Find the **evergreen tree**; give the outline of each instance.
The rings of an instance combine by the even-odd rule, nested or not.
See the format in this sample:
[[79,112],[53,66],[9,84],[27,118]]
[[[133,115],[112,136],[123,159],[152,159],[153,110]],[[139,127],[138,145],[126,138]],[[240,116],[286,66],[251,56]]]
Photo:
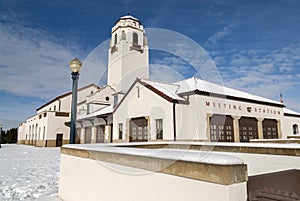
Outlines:
[[6,139],[6,132],[2,130],[1,131],[1,144],[5,144],[6,142],[5,137]]
[[5,139],[6,143],[17,143],[17,128],[11,128],[13,129],[8,130],[5,135]]

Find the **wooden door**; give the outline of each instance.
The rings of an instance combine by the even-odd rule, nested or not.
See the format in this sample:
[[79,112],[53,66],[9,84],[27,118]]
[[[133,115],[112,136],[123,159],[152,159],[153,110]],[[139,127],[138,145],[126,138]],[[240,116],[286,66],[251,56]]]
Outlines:
[[142,117],[138,118],[131,119],[130,124],[130,136],[129,141],[132,142],[143,142],[148,141],[148,122],[146,118]]
[[57,134],[56,137],[56,147],[61,147],[63,144],[63,134]]

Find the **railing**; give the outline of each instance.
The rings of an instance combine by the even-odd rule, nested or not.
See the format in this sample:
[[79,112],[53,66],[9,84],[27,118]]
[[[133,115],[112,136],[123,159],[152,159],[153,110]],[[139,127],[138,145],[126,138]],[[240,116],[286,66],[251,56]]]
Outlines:
[[142,46],[134,43],[133,43],[131,47],[130,46],[130,50],[134,50],[138,51],[142,53],[143,51],[141,47]]

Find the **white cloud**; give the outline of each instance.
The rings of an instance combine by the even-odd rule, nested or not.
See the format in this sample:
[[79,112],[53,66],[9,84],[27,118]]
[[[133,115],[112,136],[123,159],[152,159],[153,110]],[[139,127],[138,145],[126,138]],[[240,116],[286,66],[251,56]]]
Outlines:
[[47,33],[20,25],[21,24],[6,24],[0,23],[0,53],[1,57],[0,64],[1,73],[0,86],[0,90],[4,90],[17,95],[38,97],[44,99],[48,99],[58,95],[63,92],[69,91],[71,83],[70,72],[68,65],[68,62],[73,58],[72,49],[64,46],[59,43]]
[[108,39],[99,45],[91,52],[89,54],[82,62],[83,62],[82,70],[80,73],[79,86],[85,86],[92,83],[97,84],[101,86],[105,85],[107,80],[107,71],[108,55],[108,51],[110,40]]
[[[289,93],[297,94],[300,83],[300,72],[296,64],[299,60],[298,54],[300,54],[299,48],[295,47],[298,45],[292,45],[273,51],[264,51],[259,49],[255,50],[244,50],[240,51],[236,50],[230,60],[224,61],[221,53],[214,53],[218,59],[218,63],[221,74],[225,84],[230,87],[245,91],[275,100],[279,100],[280,91],[282,91],[286,96],[287,101],[285,103],[287,107],[291,107],[295,110],[300,111],[300,95],[294,95],[292,101]],[[287,105],[291,103],[291,106]]]
[[12,128],[17,128],[20,122],[15,120],[4,119],[0,119],[0,121],[3,127],[2,130],[8,130]]
[[183,75],[171,66],[156,64],[151,64],[150,67],[150,79],[157,80],[155,81],[160,81],[170,83],[178,82],[179,81],[185,79]]
[[214,34],[208,38],[205,44],[206,45],[213,45],[217,44],[219,40],[220,40],[226,36],[228,36],[230,33],[229,27],[223,27],[222,30]]
[[[204,49],[197,43],[188,37],[176,32],[168,30],[160,29],[155,29],[146,29],[146,32],[150,46],[151,50],[157,50],[169,53],[169,54],[174,55],[187,64],[196,72],[196,76],[204,79],[210,81],[214,80],[216,82],[220,83],[222,82],[219,76],[218,70],[216,68],[214,63],[210,57]],[[165,60],[163,61],[163,65],[168,65],[169,61]],[[184,73],[183,71],[179,72],[180,73]]]

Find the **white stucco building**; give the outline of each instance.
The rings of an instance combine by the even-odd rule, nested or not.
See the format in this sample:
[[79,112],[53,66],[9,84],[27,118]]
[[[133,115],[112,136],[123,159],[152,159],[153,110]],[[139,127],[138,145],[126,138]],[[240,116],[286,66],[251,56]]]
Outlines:
[[[36,146],[47,147],[60,146],[64,144],[69,143],[69,139],[70,135],[69,127],[65,125],[65,122],[69,121],[70,117],[71,105],[71,99],[72,93],[70,92],[59,96],[51,100],[45,104],[36,109],[36,114],[29,118],[24,122],[19,124],[18,137],[18,144],[27,144]],[[99,88],[99,87],[93,84],[78,89],[78,110],[82,104],[86,105],[85,102],[87,96],[91,94],[96,92]]]
[[139,20],[131,16],[124,16],[117,21],[112,29],[111,42],[108,61],[108,86],[112,87],[114,102],[98,110],[93,110],[88,114],[83,114],[79,119],[78,129],[80,130],[81,138],[85,143],[94,142],[121,142],[186,140],[203,141],[248,142],[253,139],[272,139],[285,138],[289,135],[298,134],[298,126],[300,122],[300,114],[286,109],[283,103],[225,87],[196,78],[192,78],[175,83],[165,83],[149,80],[149,73],[148,44],[145,31]]
[[[96,102],[107,96],[109,104],[100,104],[101,106],[90,108],[89,112],[80,116],[77,126],[83,143],[98,142],[125,142],[148,141],[164,141],[183,140],[206,141],[242,142],[248,142],[253,139],[271,139],[286,138],[290,135],[299,134],[298,127],[300,123],[300,114],[296,112],[286,109],[283,103],[229,88],[202,80],[194,77],[175,83],[165,83],[149,80],[149,71],[148,44],[146,34],[139,20],[131,16],[124,16],[119,19],[112,28],[108,62],[108,71],[107,94],[102,92],[96,93],[89,98]],[[88,105],[94,105],[91,101]]]
[[[149,80],[149,50],[147,38],[144,28],[139,20],[128,15],[119,19],[112,28],[110,47],[108,51],[108,66],[107,85],[100,88],[94,85],[79,90],[77,129],[78,143],[126,142],[149,141],[169,141],[178,140],[240,142],[248,142],[253,139],[278,139],[297,136],[299,132],[300,114],[296,112],[286,109],[283,103],[208,82],[194,77],[175,83],[166,83]],[[71,95],[67,94],[56,98],[38,109],[36,115],[28,119],[26,123],[21,125],[19,129],[19,142],[41,146],[48,146],[51,140],[51,146],[57,145],[58,134],[62,134],[66,143],[69,138],[68,129],[64,123],[69,121]]]

